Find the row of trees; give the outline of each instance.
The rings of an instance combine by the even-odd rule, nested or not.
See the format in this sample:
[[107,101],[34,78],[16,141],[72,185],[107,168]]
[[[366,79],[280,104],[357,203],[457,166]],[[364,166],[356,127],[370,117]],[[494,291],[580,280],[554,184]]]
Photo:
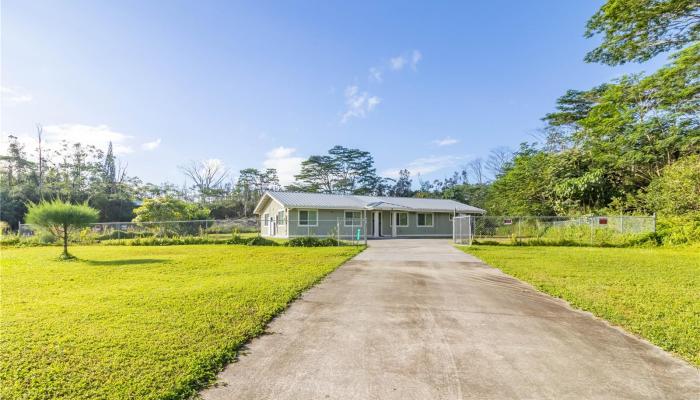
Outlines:
[[12,134],[8,138],[7,154],[0,155],[0,199],[2,220],[14,226],[23,218],[27,210],[27,204],[44,199],[61,198],[74,203],[83,203],[89,200],[90,204],[100,211],[100,218],[107,220],[122,220],[130,217],[139,181],[126,175],[126,166],[117,162],[111,145],[104,151],[93,146],[85,146],[79,143],[71,144],[64,142],[57,148],[49,150],[43,146],[41,125],[37,127],[37,145],[33,155],[28,155],[24,145]]
[[669,63],[653,73],[625,75],[614,81],[585,90],[569,90],[557,100],[556,110],[543,118],[545,138],[540,144],[524,144],[515,155],[508,169],[493,182],[488,209],[495,213],[528,214],[562,214],[592,212],[649,213],[657,211],[667,214],[699,212],[700,185],[697,158],[700,151],[700,3],[692,0],[610,0],[589,20],[586,35],[603,34],[601,46],[588,53],[585,60],[613,65],[647,60],[665,51],[681,49],[669,57]]
[[[169,183],[154,185],[129,176],[113,155],[111,144],[105,151],[89,146],[65,143],[56,150],[42,149],[41,126],[37,132],[37,150],[29,157],[18,139],[10,135],[8,154],[1,156],[0,217],[14,226],[23,218],[28,203],[44,199],[61,198],[76,203],[86,203],[99,210],[101,220],[132,220],[134,207],[144,203],[181,216],[223,218],[248,217],[265,190],[291,190],[329,193],[450,198],[484,208],[491,214],[536,215],[599,213],[649,213],[658,211],[672,215],[700,212],[700,184],[698,158],[700,151],[700,4],[693,0],[610,0],[589,20],[586,36],[602,35],[602,44],[586,56],[587,61],[613,65],[646,60],[664,51],[677,50],[667,65],[652,73],[628,75],[586,90],[569,90],[558,99],[555,110],[545,116],[542,139],[537,143],[523,143],[517,151],[500,148],[493,150],[488,158],[475,160],[442,180],[413,182],[410,171],[402,169],[397,180],[378,176],[372,155],[366,151],[338,146],[332,148],[325,154],[312,156],[303,162],[295,183],[282,189],[276,170],[248,168],[239,171],[235,180],[221,162],[214,160],[193,162],[180,167],[189,184],[180,186]],[[196,208],[186,207],[186,203],[197,204]],[[166,201],[145,199],[170,198]]]

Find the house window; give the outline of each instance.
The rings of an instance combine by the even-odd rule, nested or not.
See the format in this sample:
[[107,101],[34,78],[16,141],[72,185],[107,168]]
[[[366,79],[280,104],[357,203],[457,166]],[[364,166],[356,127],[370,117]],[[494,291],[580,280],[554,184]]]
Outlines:
[[417,216],[417,226],[422,227],[432,227],[433,225],[433,214],[431,213],[418,213]]
[[396,226],[399,227],[408,227],[408,213],[402,212],[398,212],[395,217],[396,219]]
[[357,226],[361,225],[362,215],[363,214],[359,211],[345,211],[344,214],[344,225],[347,226]]
[[285,223],[285,212],[284,210],[280,210],[277,214],[277,219],[276,221],[278,225],[284,225]]
[[266,212],[263,216],[263,224],[264,226],[268,226],[269,224],[269,214],[267,213]]
[[299,218],[298,225],[301,226],[317,226],[318,221],[317,218],[317,210],[299,210],[298,214]]

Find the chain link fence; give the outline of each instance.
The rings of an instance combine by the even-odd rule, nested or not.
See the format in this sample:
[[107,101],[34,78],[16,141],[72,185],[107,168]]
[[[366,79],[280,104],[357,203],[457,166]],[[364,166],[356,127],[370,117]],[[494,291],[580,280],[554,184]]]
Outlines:
[[567,242],[585,244],[622,244],[638,236],[651,233],[656,231],[656,216],[589,216],[575,217],[553,216],[474,216],[471,223],[472,233],[475,240],[482,242],[492,241],[497,242],[538,241],[544,244],[550,242]]
[[295,238],[300,237],[334,238],[339,241],[355,243],[365,243],[367,239],[367,220],[363,218],[346,218],[307,220],[290,219],[280,221],[273,217],[268,222],[263,221],[261,233],[266,236]]
[[454,243],[466,245],[472,245],[474,236],[473,232],[474,224],[474,216],[457,216],[453,218],[453,239]]
[[[209,220],[172,221],[154,222],[109,222],[93,223],[70,239],[76,241],[123,239],[154,237],[199,236],[214,236],[218,235],[229,236],[234,233],[257,233],[259,229],[258,219],[254,218],[243,218],[239,219]],[[30,224],[19,224],[18,234],[23,237],[39,235],[43,233],[41,229]]]

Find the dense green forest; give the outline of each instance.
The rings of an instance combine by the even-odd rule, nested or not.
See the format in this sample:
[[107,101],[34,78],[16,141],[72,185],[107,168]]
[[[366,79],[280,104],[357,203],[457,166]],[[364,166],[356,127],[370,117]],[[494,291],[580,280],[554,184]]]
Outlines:
[[[443,180],[414,182],[409,170],[402,170],[397,180],[378,176],[372,155],[366,151],[336,146],[323,155],[314,155],[305,160],[294,184],[281,188],[276,170],[242,169],[236,177],[216,162],[194,162],[180,167],[189,184],[182,186],[166,183],[154,185],[128,175],[113,154],[111,146],[105,150],[67,142],[57,149],[42,149],[39,128],[37,149],[27,149],[14,137],[10,135],[7,153],[1,157],[0,217],[14,228],[23,218],[28,203],[45,198],[60,198],[76,202],[87,202],[98,210],[102,221],[132,220],[134,209],[147,199],[172,198],[184,210],[186,203],[195,204],[198,210],[176,214],[184,218],[236,218],[250,215],[258,198],[266,190],[293,190],[319,192],[450,198],[483,208],[493,215],[657,214],[679,226],[691,226],[691,233],[700,235],[700,3],[692,0],[609,0],[589,21],[584,34],[602,39],[601,44],[585,56],[586,61],[614,65],[631,62],[642,62],[663,53],[669,61],[661,69],[644,74],[626,75],[594,87],[567,90],[557,101],[555,109],[543,117],[541,141],[522,143],[518,149],[496,148],[484,159],[476,159]],[[146,200],[147,205],[164,203]]]

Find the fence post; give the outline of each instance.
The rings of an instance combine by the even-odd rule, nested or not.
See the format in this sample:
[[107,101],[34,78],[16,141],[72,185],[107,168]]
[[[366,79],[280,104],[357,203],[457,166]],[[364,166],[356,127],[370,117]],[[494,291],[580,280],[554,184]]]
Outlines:
[[626,233],[624,227],[624,222],[626,217],[625,216],[621,216],[619,217],[620,221],[620,233],[622,233],[622,234]]
[[365,209],[364,213],[363,224],[364,241],[364,245],[367,246],[367,213]]
[[653,232],[656,233],[657,221],[657,216],[655,211],[653,214]]

